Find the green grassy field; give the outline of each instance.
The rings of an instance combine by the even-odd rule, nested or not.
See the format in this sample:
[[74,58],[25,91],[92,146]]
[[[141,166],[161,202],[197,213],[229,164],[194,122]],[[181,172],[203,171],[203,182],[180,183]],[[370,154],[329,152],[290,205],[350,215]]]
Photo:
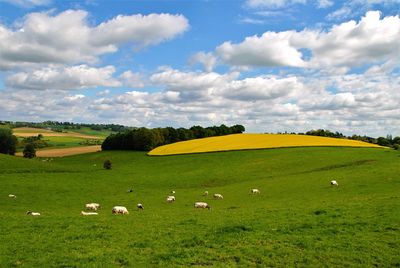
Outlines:
[[82,127],[79,129],[74,129],[73,132],[79,133],[87,135],[90,135],[97,136],[104,139],[105,138],[114,132],[111,132],[113,131],[106,129],[108,130],[94,130],[88,127]]
[[[65,148],[82,146],[93,145],[91,144],[86,144],[91,142],[91,143],[95,144],[96,139],[89,139],[77,137],[67,137],[69,136],[62,137],[64,136],[58,137],[53,137],[49,136],[42,139],[48,143],[50,147],[67,147]],[[103,139],[99,137],[100,144]]]
[[[400,155],[398,151],[386,149],[358,148],[318,148],[293,148],[155,157],[149,157],[140,152],[105,152],[55,159],[51,162],[44,162],[39,159],[30,160],[0,155],[0,267],[117,267],[121,266],[138,267],[158,266],[167,267],[187,266],[246,267],[268,266],[281,267],[379,267],[400,266]],[[99,202],[102,206],[98,216],[84,217],[79,214],[86,202]],[[111,215],[113,205],[125,205],[130,211],[130,215]],[[207,201],[212,207],[211,211],[194,209],[194,201]],[[223,201],[202,196],[204,190],[225,195]],[[168,204],[164,200],[171,190],[176,190],[176,203]],[[101,165],[106,158],[113,162],[113,170],[104,170]],[[24,215],[27,210],[38,211],[43,215],[37,218]],[[255,196],[249,195],[250,188],[259,188],[262,194]],[[136,211],[136,203],[144,204],[145,211]],[[340,187],[331,187],[329,183],[333,179],[337,180]],[[8,197],[10,193],[18,195],[14,200]],[[133,193],[126,192],[133,187]]]

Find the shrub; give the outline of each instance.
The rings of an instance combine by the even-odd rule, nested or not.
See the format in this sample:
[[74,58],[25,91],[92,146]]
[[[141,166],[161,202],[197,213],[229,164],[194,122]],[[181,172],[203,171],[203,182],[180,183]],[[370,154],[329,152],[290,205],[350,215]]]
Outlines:
[[110,159],[109,161],[108,159],[104,161],[103,166],[105,169],[111,169],[112,165]]
[[33,144],[31,143],[29,143],[25,145],[25,147],[23,151],[23,157],[26,158],[32,158],[36,156],[36,151]]

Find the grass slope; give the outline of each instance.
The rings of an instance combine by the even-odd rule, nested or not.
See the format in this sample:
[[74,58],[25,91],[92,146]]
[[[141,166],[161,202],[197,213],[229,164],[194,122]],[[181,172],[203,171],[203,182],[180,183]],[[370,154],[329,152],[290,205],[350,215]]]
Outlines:
[[[85,267],[156,266],[171,267],[204,266],[213,265],[217,267],[244,266],[355,267],[400,266],[400,213],[398,206],[400,198],[399,152],[387,149],[331,147],[327,148],[287,148],[271,150],[242,151],[150,158],[139,152],[104,152],[56,159],[52,162],[43,162],[39,159],[30,160],[0,155],[0,267]],[[85,217],[78,215],[86,202],[99,202],[102,206],[99,216]],[[130,215],[110,215],[113,205],[124,205],[131,211]],[[211,211],[193,209],[193,202],[205,200],[213,207]],[[204,190],[225,195],[223,201],[201,196]],[[164,198],[171,190],[175,190],[177,201],[168,205]],[[111,159],[113,170],[102,170],[103,159]],[[25,216],[27,210],[39,211],[43,215],[37,218]],[[260,196],[249,196],[249,188],[260,188]],[[331,188],[328,182],[335,178],[339,183],[339,188]],[[143,212],[134,209],[139,201],[146,208]],[[10,193],[17,194],[17,199],[7,198]],[[134,188],[134,193],[126,193],[129,188]]]
[[147,153],[150,155],[169,155],[212,152],[237,150],[258,149],[273,148],[292,147],[315,146],[336,146],[359,147],[381,147],[376,145],[359,141],[344,139],[331,138],[314,136],[281,134],[233,134],[231,135],[221,136],[197,139],[174,143],[158,147]]

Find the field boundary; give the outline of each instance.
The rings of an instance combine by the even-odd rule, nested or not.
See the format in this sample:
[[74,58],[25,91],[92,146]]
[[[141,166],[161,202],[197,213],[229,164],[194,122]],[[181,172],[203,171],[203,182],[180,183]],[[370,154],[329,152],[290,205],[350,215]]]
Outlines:
[[294,148],[305,148],[309,147],[318,148],[354,148],[375,149],[389,149],[389,147],[379,146],[373,146],[369,147],[365,146],[344,146],[326,145],[322,146],[322,145],[310,145],[306,146],[285,146],[266,148],[256,148],[242,149],[220,150],[216,151],[200,152],[177,153],[175,154],[167,154],[163,155],[159,154],[155,155],[149,154],[151,151],[147,152],[146,155],[150,157],[165,157],[169,156],[188,155],[206,154],[215,153],[231,152],[246,151],[250,151],[255,150],[253,151],[264,150],[273,150],[277,149]]

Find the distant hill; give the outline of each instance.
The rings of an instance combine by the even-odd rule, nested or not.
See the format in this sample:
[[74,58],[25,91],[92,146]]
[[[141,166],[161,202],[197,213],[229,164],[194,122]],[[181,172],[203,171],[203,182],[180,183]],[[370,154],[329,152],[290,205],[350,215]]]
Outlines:
[[179,142],[158,147],[149,152],[148,155],[156,156],[157,155],[170,155],[211,152],[236,150],[259,149],[271,148],[292,147],[315,146],[328,146],[361,147],[374,147],[379,148],[380,146],[373,144],[360,141],[346,139],[332,138],[316,136],[282,134],[281,134],[235,134],[231,135],[221,136]]

